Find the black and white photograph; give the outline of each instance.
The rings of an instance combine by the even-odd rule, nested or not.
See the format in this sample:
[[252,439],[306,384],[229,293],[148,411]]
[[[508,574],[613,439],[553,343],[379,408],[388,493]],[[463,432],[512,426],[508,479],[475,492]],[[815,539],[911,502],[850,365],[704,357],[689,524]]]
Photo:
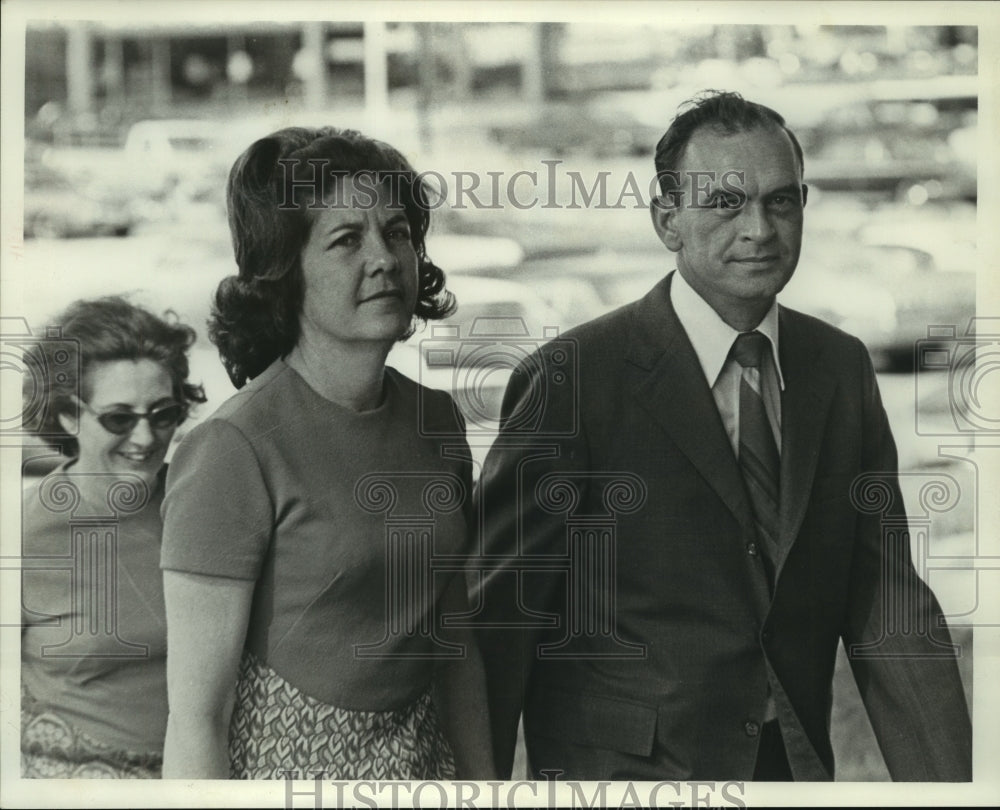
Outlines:
[[0,548],[0,804],[5,807],[323,807],[990,806],[1000,801],[1000,509],[1000,163],[1000,10],[986,2],[379,2],[4,2],[2,33]]

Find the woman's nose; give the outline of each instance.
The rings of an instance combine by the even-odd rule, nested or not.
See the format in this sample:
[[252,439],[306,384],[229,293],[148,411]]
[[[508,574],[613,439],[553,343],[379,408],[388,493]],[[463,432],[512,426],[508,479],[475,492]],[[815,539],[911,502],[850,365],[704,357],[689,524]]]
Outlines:
[[152,445],[157,440],[148,419],[139,419],[129,435],[129,442],[140,447],[146,447]]
[[380,236],[373,236],[370,240],[369,250],[367,260],[367,267],[369,272],[373,274],[377,272],[389,272],[398,268],[398,259],[396,255],[390,248],[385,239]]

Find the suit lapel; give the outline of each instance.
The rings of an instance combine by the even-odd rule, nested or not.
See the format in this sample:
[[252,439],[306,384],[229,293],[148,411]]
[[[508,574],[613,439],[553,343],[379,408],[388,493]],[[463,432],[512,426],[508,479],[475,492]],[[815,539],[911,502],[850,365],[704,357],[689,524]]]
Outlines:
[[669,435],[743,526],[752,532],[754,523],[751,509],[730,443],[714,400],[694,350],[675,313],[669,299],[670,276],[668,276],[637,304],[635,328],[625,358],[646,372],[632,394]]
[[775,567],[779,574],[792,542],[798,533],[809,501],[815,476],[821,443],[835,386],[833,378],[823,370],[819,347],[803,327],[802,317],[781,307],[779,311],[780,351],[785,387],[782,397],[782,422],[780,527],[779,536],[781,545]]
[[[646,372],[632,393],[701,474],[749,534],[754,531],[752,511],[733,452],[713,398],[696,355],[669,301],[669,275],[638,303],[626,359]],[[780,347],[782,370],[786,385],[782,397],[781,500],[779,518],[779,558],[774,562],[778,575],[803,521],[816,473],[819,451],[835,386],[833,378],[822,369],[820,348],[800,316],[781,307],[779,311]]]

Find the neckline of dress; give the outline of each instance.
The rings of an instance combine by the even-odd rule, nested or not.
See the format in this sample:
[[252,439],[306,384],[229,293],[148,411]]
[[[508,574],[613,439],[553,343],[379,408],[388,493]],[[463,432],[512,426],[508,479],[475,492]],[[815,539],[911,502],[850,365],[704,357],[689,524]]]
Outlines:
[[314,389],[304,377],[283,358],[279,358],[277,362],[281,364],[283,370],[291,374],[297,385],[306,391],[308,396],[317,403],[346,417],[356,420],[369,420],[379,418],[390,410],[391,402],[395,398],[394,391],[396,387],[396,382],[393,376],[394,370],[386,365],[383,377],[383,395],[381,401],[376,407],[361,411],[357,411],[324,396]]

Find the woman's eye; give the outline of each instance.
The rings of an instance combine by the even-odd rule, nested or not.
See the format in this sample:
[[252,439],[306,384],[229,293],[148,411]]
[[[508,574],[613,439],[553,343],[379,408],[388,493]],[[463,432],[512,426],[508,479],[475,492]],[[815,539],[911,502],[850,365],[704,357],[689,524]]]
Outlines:
[[396,228],[389,231],[389,238],[400,241],[410,241],[410,232],[408,228]]
[[353,247],[360,243],[360,235],[355,232],[349,232],[337,238],[331,243],[330,247]]

